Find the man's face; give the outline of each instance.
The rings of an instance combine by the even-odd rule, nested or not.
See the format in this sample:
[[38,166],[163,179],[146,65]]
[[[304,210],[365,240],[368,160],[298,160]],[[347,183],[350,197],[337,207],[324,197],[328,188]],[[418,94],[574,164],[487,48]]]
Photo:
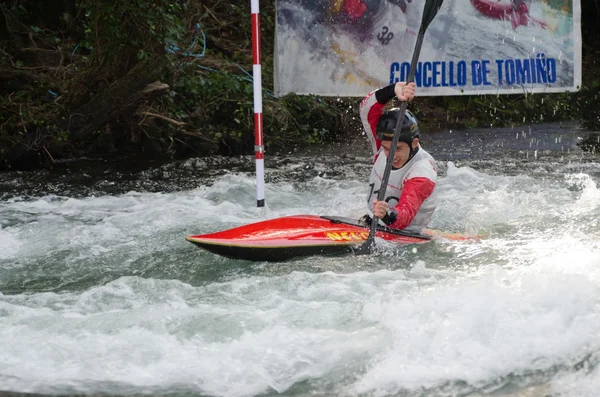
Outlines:
[[[405,164],[409,157],[410,153],[410,148],[408,144],[404,142],[398,142],[396,150],[394,154],[394,158],[392,164],[394,168],[401,168]],[[381,145],[386,156],[389,157],[390,150],[392,142],[390,141],[381,141]],[[415,138],[412,143],[412,147],[416,148],[419,140]]]

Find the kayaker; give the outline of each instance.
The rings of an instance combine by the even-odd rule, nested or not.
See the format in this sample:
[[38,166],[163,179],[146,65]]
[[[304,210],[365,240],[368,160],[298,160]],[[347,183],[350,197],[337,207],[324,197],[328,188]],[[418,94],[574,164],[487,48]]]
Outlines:
[[373,214],[389,227],[419,233],[427,226],[437,206],[438,200],[435,188],[437,176],[435,159],[420,146],[419,139],[420,135],[417,121],[414,115],[407,109],[403,122],[384,201],[377,201],[378,195],[397,121],[400,116],[397,107],[384,112],[385,105],[395,96],[401,101],[410,101],[414,98],[415,84],[399,82],[371,92],[365,97],[360,106],[360,116],[374,154],[374,162],[369,181],[368,206],[369,214],[362,218],[368,222]]
[[519,26],[527,26],[529,23],[529,10],[527,5],[524,0],[511,0],[512,5],[511,22],[513,29],[515,29]]
[[[317,17],[314,22],[320,24],[326,21],[335,24],[348,24],[360,30],[368,30],[373,23],[373,20],[379,12],[382,4],[385,0],[297,0],[302,7],[315,13]],[[409,3],[413,0],[386,0],[390,3],[399,7],[403,13],[407,13],[407,2]]]
[[524,0],[511,0],[512,6],[513,11],[522,14],[528,13],[529,11],[528,7]]

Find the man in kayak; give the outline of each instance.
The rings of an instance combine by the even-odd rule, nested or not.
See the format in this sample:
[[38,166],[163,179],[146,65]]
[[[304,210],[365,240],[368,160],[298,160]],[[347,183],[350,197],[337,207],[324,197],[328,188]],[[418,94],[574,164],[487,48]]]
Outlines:
[[414,96],[415,84],[400,82],[372,91],[365,97],[360,106],[360,116],[375,157],[369,183],[370,190],[368,196],[369,215],[364,216],[363,220],[369,221],[370,215],[374,215],[389,227],[419,233],[427,226],[437,206],[438,200],[435,188],[437,176],[436,163],[432,156],[420,147],[419,140],[420,135],[417,121],[413,114],[407,110],[402,121],[402,126],[398,143],[395,153],[384,201],[376,201],[379,192],[398,117],[402,116],[397,108],[383,112],[386,105],[395,95],[400,101],[411,101]]
[[520,25],[527,26],[529,23],[528,19],[529,15],[529,9],[527,5],[524,0],[511,0],[512,5],[511,24],[514,30]]

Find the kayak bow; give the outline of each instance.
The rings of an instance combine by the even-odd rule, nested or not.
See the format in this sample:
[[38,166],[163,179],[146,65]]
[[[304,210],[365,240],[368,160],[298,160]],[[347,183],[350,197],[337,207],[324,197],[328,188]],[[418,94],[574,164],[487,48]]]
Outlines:
[[[303,257],[317,255],[336,255],[348,253],[365,241],[369,235],[369,226],[349,218],[306,215],[297,215],[272,219],[242,226],[218,232],[200,235],[188,236],[186,240],[208,251],[228,258],[258,261],[282,261],[297,257]],[[433,235],[428,233],[417,234],[379,226],[375,236],[398,245],[419,244],[426,243],[432,239]],[[453,239],[467,239],[460,235],[447,235]]]

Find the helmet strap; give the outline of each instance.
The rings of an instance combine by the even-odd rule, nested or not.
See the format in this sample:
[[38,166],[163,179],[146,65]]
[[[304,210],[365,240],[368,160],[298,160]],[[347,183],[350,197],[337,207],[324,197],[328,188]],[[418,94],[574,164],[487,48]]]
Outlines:
[[419,149],[419,145],[415,148],[413,148],[410,144],[409,146],[409,156],[405,162],[401,167],[397,168],[393,167],[394,170],[399,169],[405,166],[417,153]]
[[419,147],[418,145],[414,148],[411,146],[413,145],[409,145],[410,150],[408,159],[407,160],[405,164],[409,162],[417,153],[419,151]]

